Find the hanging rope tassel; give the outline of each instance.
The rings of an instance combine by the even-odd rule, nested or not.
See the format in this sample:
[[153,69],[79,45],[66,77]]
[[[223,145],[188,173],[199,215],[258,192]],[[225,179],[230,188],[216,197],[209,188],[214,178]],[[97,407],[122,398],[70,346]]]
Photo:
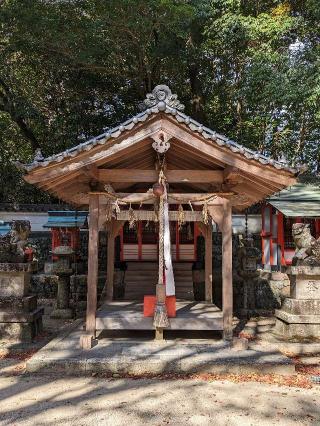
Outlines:
[[[158,283],[156,289],[156,303],[154,315],[154,319],[153,323],[154,327],[163,329],[170,326],[165,303],[166,297],[166,292],[164,280],[164,195],[160,195],[159,212],[159,272]],[[162,184],[166,184],[165,183],[161,175],[160,179]]]
[[181,229],[182,225],[186,224],[185,223],[185,213],[182,205],[180,204],[178,208],[178,226],[179,230]]
[[206,201],[203,206],[202,213],[203,221],[206,226],[209,222],[209,218],[208,205]]

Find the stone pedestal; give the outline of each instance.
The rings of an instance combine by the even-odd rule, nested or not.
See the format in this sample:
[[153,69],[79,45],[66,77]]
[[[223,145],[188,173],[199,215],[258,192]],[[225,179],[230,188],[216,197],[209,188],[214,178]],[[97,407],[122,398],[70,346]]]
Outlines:
[[281,309],[275,311],[276,318],[275,333],[283,336],[289,339],[300,338],[320,338],[320,267],[314,266],[292,266],[290,273],[290,298],[285,299]]
[[31,264],[20,263],[18,264],[0,264],[0,338],[8,340],[21,341],[31,341],[42,329],[42,322],[43,308],[38,308],[37,303],[37,296],[29,294]]
[[75,316],[73,310],[70,306],[70,277],[73,272],[71,265],[71,259],[74,254],[74,252],[72,248],[66,245],[62,245],[57,247],[52,251],[53,255],[57,256],[58,260],[53,264],[53,268],[52,272],[56,274],[59,277],[58,282],[58,286],[56,304],[54,309],[51,315],[52,318],[67,319],[71,319]]
[[73,310],[70,306],[70,273],[65,274],[59,273],[57,296],[55,308],[51,314],[51,318],[72,319],[74,315]]

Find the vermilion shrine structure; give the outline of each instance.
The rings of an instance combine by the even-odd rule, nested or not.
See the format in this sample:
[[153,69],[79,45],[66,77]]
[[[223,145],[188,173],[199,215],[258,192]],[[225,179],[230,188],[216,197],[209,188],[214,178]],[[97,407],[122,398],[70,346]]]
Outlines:
[[[129,329],[156,329],[156,336],[161,338],[163,330],[155,328],[152,318],[144,317],[142,306],[137,300],[113,301],[114,261],[114,240],[119,233],[122,239],[122,259],[137,262],[160,257],[159,247],[157,239],[158,201],[152,190],[153,183],[158,182],[160,171],[165,176],[171,226],[171,234],[175,233],[176,239],[171,250],[172,259],[179,263],[194,258],[194,240],[199,232],[205,237],[205,302],[178,301],[176,317],[169,319],[168,328],[177,329],[222,330],[225,340],[232,337],[233,298],[232,289],[232,211],[240,211],[296,182],[298,171],[285,164],[248,149],[200,124],[183,113],[183,106],[167,86],[159,84],[145,100],[145,110],[122,124],[88,141],[68,150],[45,159],[38,155],[34,162],[24,166],[26,181],[79,208],[89,207],[89,245],[86,329],[81,340],[82,347],[90,348],[97,331],[106,328]],[[212,291],[215,282],[212,272],[212,219],[222,234],[222,279],[223,307],[221,311],[212,303]],[[108,232],[108,252],[106,285],[101,306],[97,309],[98,248],[98,231],[106,228]],[[187,241],[182,241],[176,221],[192,224],[192,237]],[[146,222],[154,223],[151,241],[144,243],[142,229]],[[159,302],[158,282],[150,282],[148,294],[156,293]],[[130,230],[137,227],[135,241],[130,246]]]
[[308,223],[312,234],[317,240],[320,236],[320,210],[319,206],[320,200],[320,191],[318,186],[309,184],[297,183],[297,184],[284,190],[268,199],[266,204],[262,208],[262,263],[265,268],[271,268],[277,266],[284,266],[291,265],[293,257],[295,253],[295,246],[292,235],[292,225],[295,223]]

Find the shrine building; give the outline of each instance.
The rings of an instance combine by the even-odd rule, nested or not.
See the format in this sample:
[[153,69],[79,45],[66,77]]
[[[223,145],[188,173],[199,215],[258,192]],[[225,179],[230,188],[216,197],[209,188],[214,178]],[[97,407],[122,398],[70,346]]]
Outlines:
[[262,207],[262,230],[261,234],[262,240],[262,264],[265,269],[279,269],[290,265],[295,252],[295,246],[292,235],[292,225],[295,223],[304,223],[309,224],[311,235],[318,239],[320,236],[320,190],[318,185],[302,183],[300,182],[270,197]]
[[[238,213],[295,183],[299,170],[240,145],[232,140],[204,126],[183,113],[184,107],[166,85],[159,85],[145,98],[143,111],[120,125],[70,149],[46,158],[38,155],[32,163],[23,166],[26,181],[82,211],[89,208],[89,232],[86,328],[81,339],[82,348],[91,348],[98,332],[105,329],[154,330],[157,338],[163,338],[163,330],[220,330],[225,339],[231,339],[233,311],[232,276],[232,212]],[[205,301],[194,302],[187,276],[197,255],[197,235],[203,235],[205,239]],[[213,221],[222,235],[222,310],[213,304],[212,296],[215,279],[212,270],[212,231]],[[114,300],[114,267],[115,239],[120,236],[120,257],[136,279],[134,288],[126,290],[123,300]],[[98,257],[99,249],[98,230],[108,230],[106,285],[100,300],[97,299]]]

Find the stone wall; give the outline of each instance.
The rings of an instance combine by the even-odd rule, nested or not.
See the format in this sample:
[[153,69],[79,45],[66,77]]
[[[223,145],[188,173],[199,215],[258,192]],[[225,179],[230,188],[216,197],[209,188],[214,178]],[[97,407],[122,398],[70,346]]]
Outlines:
[[[265,315],[273,313],[275,309],[279,308],[284,297],[289,294],[290,284],[287,276],[278,272],[268,272],[261,269],[256,277],[247,278],[245,279],[239,275],[240,264],[238,256],[239,248],[239,239],[237,235],[233,235],[233,284],[234,306],[235,313],[243,314],[246,312],[250,315]],[[214,302],[218,307],[222,308],[222,237],[221,233],[213,233],[212,259],[213,263],[213,296]],[[198,268],[204,267],[204,255],[205,247],[204,238],[200,236],[197,242],[197,254]],[[254,246],[261,250],[261,235],[253,234]]]

